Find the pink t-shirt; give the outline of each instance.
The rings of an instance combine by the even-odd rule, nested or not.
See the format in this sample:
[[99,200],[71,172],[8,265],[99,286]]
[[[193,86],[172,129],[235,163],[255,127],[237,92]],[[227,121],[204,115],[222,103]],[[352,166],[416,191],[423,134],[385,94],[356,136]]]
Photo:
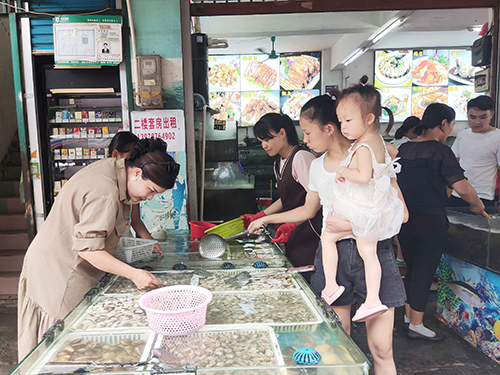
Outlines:
[[[293,159],[292,170],[292,176],[297,182],[301,184],[306,191],[308,190],[309,180],[309,171],[311,163],[315,158],[313,154],[308,151],[304,150],[299,150],[295,155]],[[282,173],[286,159],[280,159],[280,170]]]

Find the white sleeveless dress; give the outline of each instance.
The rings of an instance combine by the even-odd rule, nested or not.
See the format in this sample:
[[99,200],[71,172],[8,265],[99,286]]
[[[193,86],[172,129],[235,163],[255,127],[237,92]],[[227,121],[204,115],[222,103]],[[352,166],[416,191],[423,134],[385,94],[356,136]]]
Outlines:
[[373,170],[373,178],[366,184],[359,184],[346,181],[337,184],[334,178],[326,182],[322,187],[328,198],[326,204],[331,205],[337,214],[351,222],[353,233],[356,237],[377,240],[382,240],[390,238],[399,233],[404,215],[404,207],[402,202],[399,198],[397,190],[391,185],[391,178],[396,176],[402,167],[390,157],[384,143],[385,157],[384,163],[378,163],[371,147],[366,144],[353,144],[346,159],[340,163],[339,169],[349,165],[355,152],[361,147],[367,147],[371,154]]

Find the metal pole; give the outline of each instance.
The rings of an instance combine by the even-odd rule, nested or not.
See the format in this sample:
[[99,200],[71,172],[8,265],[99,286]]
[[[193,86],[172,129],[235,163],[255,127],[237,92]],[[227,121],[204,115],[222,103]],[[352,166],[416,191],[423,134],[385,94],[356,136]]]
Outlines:
[[197,182],[196,171],[195,145],[194,114],[194,107],[192,67],[191,35],[190,30],[190,1],[179,0],[180,5],[182,48],[183,84],[184,92],[184,110],[186,126],[186,148],[187,170],[188,210],[189,220],[198,220]]
[[20,150],[25,204],[25,213],[28,223],[28,233],[30,242],[34,238],[35,232],[33,209],[33,203],[29,163],[30,157],[25,118],[22,83],[21,64],[19,44],[18,25],[17,13],[9,13],[9,19],[11,46],[11,50],[13,65],[13,76],[16,105],[16,110]]

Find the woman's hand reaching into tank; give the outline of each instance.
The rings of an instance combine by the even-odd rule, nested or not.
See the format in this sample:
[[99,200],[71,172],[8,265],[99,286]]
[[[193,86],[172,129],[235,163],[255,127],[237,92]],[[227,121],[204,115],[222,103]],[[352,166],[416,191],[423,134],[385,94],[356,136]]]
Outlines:
[[262,232],[263,228],[266,224],[264,220],[265,220],[265,217],[261,217],[256,220],[252,221],[248,226],[248,228],[247,228],[250,234],[253,233],[258,233]]
[[157,243],[154,244],[153,253],[156,253],[160,255],[161,256],[163,256],[162,249],[161,251],[161,246]]
[[154,275],[147,271],[142,269],[135,269],[135,270],[130,279],[136,285],[138,289],[143,289],[156,287],[164,285],[157,279]]

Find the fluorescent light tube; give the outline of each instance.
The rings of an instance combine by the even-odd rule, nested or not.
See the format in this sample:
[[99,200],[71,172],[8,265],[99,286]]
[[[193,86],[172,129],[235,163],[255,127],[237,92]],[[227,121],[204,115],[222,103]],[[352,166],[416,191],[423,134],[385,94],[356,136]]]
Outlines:
[[343,65],[346,66],[353,62],[358,58],[365,52],[366,52],[366,48],[358,48],[345,59],[342,62]]
[[400,17],[392,23],[390,24],[372,39],[372,43],[375,44],[390,32],[394,29],[400,25],[405,21],[405,17]]

